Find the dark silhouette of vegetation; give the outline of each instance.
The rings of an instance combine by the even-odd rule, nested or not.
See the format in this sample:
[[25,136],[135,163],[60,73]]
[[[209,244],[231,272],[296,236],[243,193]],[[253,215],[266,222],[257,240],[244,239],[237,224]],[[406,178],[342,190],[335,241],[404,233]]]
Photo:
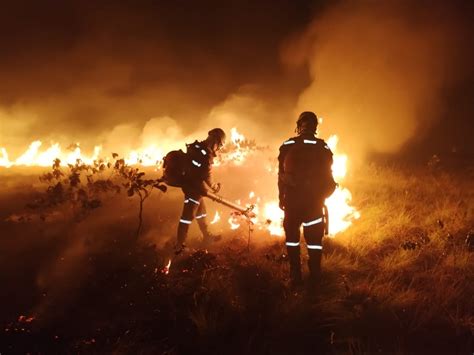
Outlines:
[[[139,205],[138,220],[139,220],[136,233],[138,239],[143,223],[143,206],[145,201],[151,194],[154,188],[166,193],[167,185],[162,184],[160,179],[144,179],[146,173],[141,171],[137,168],[131,167],[125,163],[124,159],[119,159],[115,161],[114,168],[118,175],[124,181],[123,186],[127,191],[127,195],[131,197],[135,195],[139,196]],[[117,154],[113,154],[113,158],[117,158]]]
[[166,193],[166,185],[162,184],[160,179],[145,179],[145,173],[138,168],[129,165],[115,153],[112,153],[113,162],[107,162],[101,159],[95,161],[91,164],[87,164],[78,158],[75,164],[68,164],[66,170],[59,159],[55,160],[50,171],[40,176],[40,180],[48,185],[45,191],[32,203],[27,206],[30,210],[38,213],[40,218],[44,220],[59,208],[69,211],[74,221],[78,222],[84,219],[94,210],[102,206],[103,200],[112,194],[118,194],[125,190],[128,197],[139,196],[138,224],[135,237],[139,237],[143,222],[143,209],[145,200],[149,197],[154,188]]

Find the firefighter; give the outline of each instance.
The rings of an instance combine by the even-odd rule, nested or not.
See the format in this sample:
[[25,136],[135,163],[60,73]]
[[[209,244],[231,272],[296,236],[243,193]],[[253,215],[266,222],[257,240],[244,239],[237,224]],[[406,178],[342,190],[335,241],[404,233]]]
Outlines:
[[214,235],[209,232],[208,227],[206,209],[203,197],[206,196],[208,188],[217,193],[220,189],[220,183],[213,183],[211,172],[212,164],[217,152],[222,148],[225,143],[226,136],[224,131],[219,128],[214,128],[208,132],[208,137],[203,141],[196,141],[186,145],[187,149],[187,164],[188,164],[181,188],[184,194],[184,201],[182,214],[178,225],[177,234],[176,254],[184,250],[188,231],[193,219],[196,219],[201,232],[203,236],[203,244],[206,245],[221,238],[218,236]]
[[290,267],[290,279],[293,286],[302,286],[302,280],[300,254],[300,228],[302,224],[309,257],[308,263],[310,274],[310,283],[315,285],[319,281],[321,271],[322,239],[325,232],[325,225],[323,216],[324,200],[332,194],[337,186],[332,176],[331,166],[333,161],[333,154],[324,140],[316,138],[318,120],[315,113],[306,111],[301,113],[297,121],[296,136],[285,141],[280,147],[278,180],[280,209],[284,210],[284,228],[286,236],[286,244]]

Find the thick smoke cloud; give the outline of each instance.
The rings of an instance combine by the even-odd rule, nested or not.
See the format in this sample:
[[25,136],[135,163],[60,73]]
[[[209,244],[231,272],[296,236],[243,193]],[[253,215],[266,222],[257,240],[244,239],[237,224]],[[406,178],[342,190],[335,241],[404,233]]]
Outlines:
[[[211,111],[245,86],[252,85],[275,88],[274,92],[261,92],[261,99],[288,96],[289,91],[294,97],[302,85],[294,80],[286,80],[283,68],[278,59],[279,44],[288,31],[301,27],[301,22],[307,15],[307,1],[295,6],[292,1],[270,2],[232,2],[222,3],[217,1],[191,2],[148,1],[100,2],[69,1],[63,2],[49,0],[41,2],[15,2],[4,6],[0,12],[0,124],[0,146],[6,146],[13,157],[21,153],[33,139],[59,142],[64,146],[76,141],[92,150],[93,145],[104,143],[97,138],[106,138],[125,126],[133,127],[130,136],[140,130],[154,117],[173,117],[185,135],[201,129],[202,121]],[[136,135],[127,140],[139,139]]]
[[[0,147],[6,147],[12,159],[19,156],[33,139],[41,139],[46,147],[51,142],[59,142],[63,148],[78,141],[89,156],[94,146],[101,143],[108,154],[112,150],[122,153],[163,137],[169,124],[173,132],[167,139],[201,138],[212,127],[220,125],[227,130],[234,125],[249,136],[260,139],[262,144],[276,144],[292,132],[297,114],[304,109],[313,110],[326,119],[320,130],[324,138],[333,133],[339,134],[345,151],[362,156],[369,152],[396,152],[422,131],[431,133],[430,126],[435,125],[437,134],[429,143],[437,146],[442,139],[450,144],[465,138],[472,114],[473,50],[470,42],[472,1],[385,1],[341,2],[323,1],[235,1],[173,2],[151,1],[96,2],[47,0],[42,2],[17,1],[4,6],[0,14]],[[455,119],[456,130],[449,125]]]
[[187,130],[178,119],[167,116],[151,118],[143,124],[132,123],[118,125],[98,138],[102,145],[103,152],[117,152],[121,154],[132,151],[138,147],[156,147],[165,153],[169,150],[178,149],[185,149],[185,143],[205,139],[209,130],[215,127],[221,127],[227,134],[230,141],[232,128],[236,128],[239,133],[244,134],[247,139],[258,139],[258,146],[271,146],[275,149],[270,154],[276,155],[276,147],[287,134],[287,126],[289,119],[292,125],[294,118],[289,104],[276,106],[271,104],[257,93],[255,89],[243,87],[213,107],[205,117],[201,118],[199,126],[192,130]]
[[324,118],[323,132],[340,134],[342,147],[350,148],[351,157],[357,154],[361,158],[369,152],[395,153],[415,135],[441,120],[448,120],[453,108],[447,107],[445,91],[464,81],[466,73],[472,72],[472,50],[468,49],[470,6],[454,3],[423,1],[414,3],[410,1],[345,1],[332,6],[315,18],[303,34],[288,41],[284,51],[284,59],[291,65],[308,64],[312,82],[300,95],[296,112],[312,109]]

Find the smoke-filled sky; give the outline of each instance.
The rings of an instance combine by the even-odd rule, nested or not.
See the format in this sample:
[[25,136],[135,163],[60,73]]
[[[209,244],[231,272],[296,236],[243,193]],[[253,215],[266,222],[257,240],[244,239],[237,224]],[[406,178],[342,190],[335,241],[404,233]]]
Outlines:
[[474,110],[474,59],[472,42],[474,5],[472,1],[195,1],[45,1],[3,2],[0,12],[0,146],[18,154],[34,139],[66,143],[79,142],[86,147],[102,143],[114,150],[118,146],[133,147],[155,139],[187,137],[220,125],[227,129],[236,126],[250,137],[259,138],[266,143],[280,142],[292,133],[297,112],[311,109],[324,118],[321,134],[339,133],[342,146],[358,154],[412,152],[434,153],[455,148],[462,152],[474,152],[471,136]]

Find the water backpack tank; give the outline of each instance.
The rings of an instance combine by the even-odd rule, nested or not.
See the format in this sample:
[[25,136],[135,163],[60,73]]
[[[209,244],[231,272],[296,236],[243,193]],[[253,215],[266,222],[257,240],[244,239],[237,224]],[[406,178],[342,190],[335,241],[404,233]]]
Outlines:
[[162,178],[165,183],[171,186],[179,187],[183,186],[184,181],[186,173],[186,169],[188,164],[188,157],[185,152],[181,150],[177,150],[171,151],[164,157],[163,162],[163,176]]

